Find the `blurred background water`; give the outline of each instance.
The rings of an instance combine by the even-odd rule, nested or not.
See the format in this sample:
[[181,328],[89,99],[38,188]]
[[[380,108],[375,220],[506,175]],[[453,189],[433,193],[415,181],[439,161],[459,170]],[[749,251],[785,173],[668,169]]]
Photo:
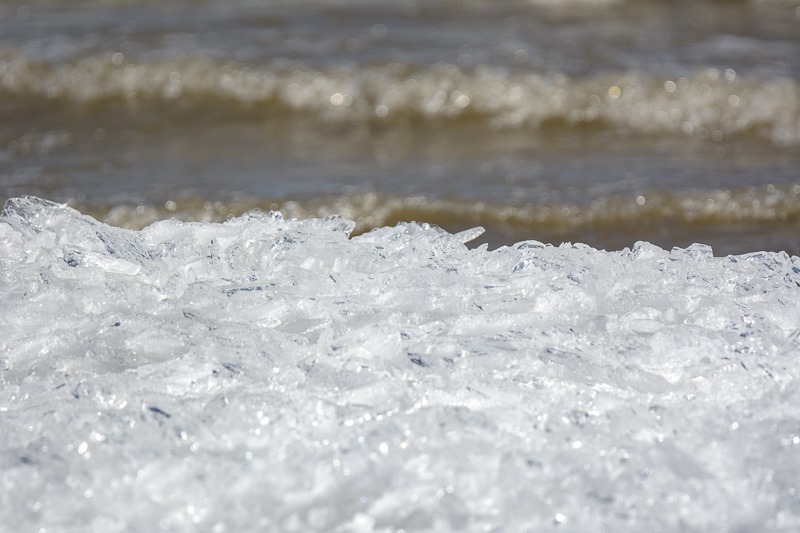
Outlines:
[[253,209],[278,209],[291,218],[340,213],[358,222],[357,232],[403,220],[427,221],[454,231],[481,224],[488,230],[482,240],[493,247],[525,239],[580,242],[615,250],[645,239],[667,248],[698,242],[710,243],[718,255],[766,249],[800,255],[800,0],[702,1],[571,0],[473,1],[396,0],[230,1],[85,0],[69,2],[0,2],[0,198],[33,195],[64,202],[111,224],[139,228],[157,219],[220,220]]

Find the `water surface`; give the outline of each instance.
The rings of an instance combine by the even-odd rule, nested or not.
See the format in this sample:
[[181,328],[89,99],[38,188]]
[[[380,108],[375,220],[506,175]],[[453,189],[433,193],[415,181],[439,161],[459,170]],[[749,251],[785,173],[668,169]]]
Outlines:
[[403,220],[431,221],[453,231],[479,224],[487,228],[485,239],[493,246],[530,238],[548,242],[577,241],[614,250],[644,239],[666,247],[705,241],[721,254],[767,249],[800,253],[800,8],[796,2],[534,2],[337,1],[295,2],[239,0],[231,3],[126,1],[2,3],[0,16],[0,197],[34,195],[60,201],[114,224],[137,228],[160,218],[218,220],[256,208],[302,217],[341,213],[358,221],[357,232]]

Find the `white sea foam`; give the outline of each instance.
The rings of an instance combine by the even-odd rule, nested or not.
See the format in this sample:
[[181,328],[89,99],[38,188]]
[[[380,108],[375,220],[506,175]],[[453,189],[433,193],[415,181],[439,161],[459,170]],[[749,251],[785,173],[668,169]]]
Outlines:
[[0,223],[0,531],[46,531],[623,531],[796,530],[800,525],[800,365],[800,258],[774,253],[715,258],[704,245],[666,251],[643,242],[623,252],[601,252],[582,245],[545,246],[532,241],[492,251],[464,247],[480,230],[453,235],[425,225],[403,224],[348,239],[353,223],[340,218],[288,221],[276,214],[252,214],[222,224],[159,222],[139,232],[109,227],[66,207],[31,198],[10,200]]
[[800,84],[787,76],[763,79],[738,76],[730,68],[725,74],[714,68],[674,80],[635,70],[587,78],[561,74],[519,73],[483,66],[465,70],[451,64],[439,64],[423,69],[399,63],[373,67],[339,67],[320,70],[304,67],[252,68],[234,63],[220,63],[204,57],[186,56],[166,60],[119,63],[112,57],[89,57],[69,65],[49,66],[14,51],[0,50],[0,90],[17,97],[67,98],[86,104],[121,98],[133,103],[142,100],[168,101],[198,99],[202,108],[233,100],[256,111],[306,113],[331,122],[394,121],[409,117],[431,120],[481,119],[496,129],[540,128],[551,122],[576,126],[600,124],[631,133],[687,135],[720,140],[725,137],[756,132],[778,144],[789,145],[800,143]]

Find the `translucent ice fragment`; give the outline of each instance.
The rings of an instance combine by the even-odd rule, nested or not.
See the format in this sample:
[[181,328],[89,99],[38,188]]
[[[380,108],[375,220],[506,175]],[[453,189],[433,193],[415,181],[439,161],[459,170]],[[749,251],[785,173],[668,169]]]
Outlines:
[[481,227],[475,227],[470,229],[462,231],[458,233],[454,234],[454,237],[459,240],[463,243],[469,242],[481,236],[485,231],[485,229]]

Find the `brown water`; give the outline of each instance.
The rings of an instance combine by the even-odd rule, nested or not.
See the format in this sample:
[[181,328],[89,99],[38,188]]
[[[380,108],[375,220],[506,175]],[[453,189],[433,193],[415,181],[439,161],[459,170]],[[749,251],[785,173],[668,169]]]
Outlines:
[[29,194],[67,203],[113,224],[139,228],[157,219],[218,220],[253,209],[280,209],[286,216],[309,217],[339,213],[358,221],[358,232],[403,220],[427,221],[454,231],[481,224],[488,230],[483,240],[495,246],[525,239],[581,242],[613,250],[644,239],[668,248],[704,241],[721,254],[767,249],[800,253],[800,1],[683,2],[315,1],[170,2],[110,1],[0,3],[0,198]]

